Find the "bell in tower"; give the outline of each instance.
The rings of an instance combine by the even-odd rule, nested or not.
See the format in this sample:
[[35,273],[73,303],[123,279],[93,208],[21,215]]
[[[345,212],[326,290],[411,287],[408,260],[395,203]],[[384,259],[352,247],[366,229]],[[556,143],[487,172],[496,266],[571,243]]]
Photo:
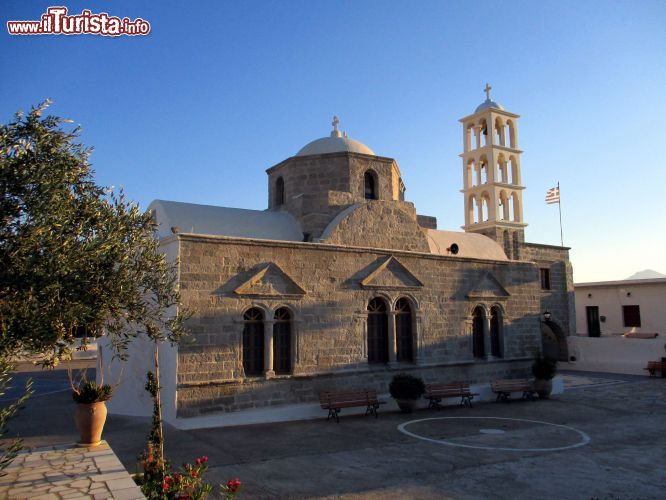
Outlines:
[[520,245],[524,240],[524,227],[522,193],[520,162],[522,152],[518,147],[518,123],[519,115],[506,111],[503,106],[491,99],[490,92],[493,88],[487,83],[485,87],[486,99],[476,109],[474,113],[459,120],[463,126],[463,152],[461,156],[463,164],[463,185],[465,224],[462,228],[467,232],[481,233],[493,239],[502,245],[508,258],[520,260]]

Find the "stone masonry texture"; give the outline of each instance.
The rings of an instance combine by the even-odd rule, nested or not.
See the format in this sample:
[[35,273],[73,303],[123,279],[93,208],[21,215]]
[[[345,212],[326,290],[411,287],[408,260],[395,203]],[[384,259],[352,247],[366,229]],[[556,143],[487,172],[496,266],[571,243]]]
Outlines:
[[[540,325],[543,299],[540,287],[538,266],[528,261],[492,262],[406,251],[356,248],[310,243],[266,242],[219,237],[179,235],[181,252],[180,285],[185,305],[196,313],[189,321],[193,341],[178,347],[178,415],[182,417],[282,404],[316,401],[318,391],[348,388],[371,387],[383,392],[395,371],[408,371],[422,376],[427,380],[481,382],[492,378],[528,374],[531,358],[541,345]],[[243,314],[249,307],[260,307],[269,319],[272,312],[283,305],[293,311],[293,371],[290,375],[271,377],[244,377],[242,363]],[[391,308],[399,298],[406,297],[414,307],[415,362],[368,365],[366,343],[367,303],[374,297],[383,297]],[[471,313],[479,303],[487,308],[497,304],[503,311],[503,358],[488,361],[473,358],[471,343]],[[303,295],[272,295],[260,288],[258,296],[240,296],[234,291],[266,264],[274,264],[307,292]],[[394,286],[389,291],[363,287],[361,282],[391,255],[424,285]],[[487,297],[470,299],[466,296],[489,274],[507,290],[509,297],[494,297],[495,291],[489,289]]]

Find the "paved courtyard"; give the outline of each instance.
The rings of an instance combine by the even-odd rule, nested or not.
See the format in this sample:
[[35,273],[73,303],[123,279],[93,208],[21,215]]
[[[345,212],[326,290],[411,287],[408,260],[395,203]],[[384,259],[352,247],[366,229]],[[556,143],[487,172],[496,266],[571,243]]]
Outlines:
[[[339,423],[326,422],[323,410],[321,420],[230,428],[182,431],[167,427],[166,452],[176,465],[207,454],[211,467],[207,478],[217,484],[237,476],[243,481],[243,498],[540,498],[576,499],[663,498],[666,482],[666,379],[604,374],[564,374],[568,391],[548,401],[477,404],[471,409],[451,407],[438,411],[419,411],[413,414],[381,413],[378,419],[343,415]],[[67,380],[64,371],[37,375],[50,381],[46,392],[36,395],[11,429],[22,434],[30,447],[73,442],[76,438],[72,416],[73,405],[66,387],[58,392],[58,379]],[[144,445],[150,424],[149,419],[109,416],[104,436],[130,473],[136,469],[136,457]]]

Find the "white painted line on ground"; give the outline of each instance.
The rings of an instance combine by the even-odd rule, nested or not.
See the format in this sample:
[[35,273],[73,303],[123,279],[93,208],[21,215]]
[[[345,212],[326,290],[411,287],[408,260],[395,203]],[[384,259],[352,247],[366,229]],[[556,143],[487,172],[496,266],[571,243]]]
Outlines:
[[[396,428],[402,433],[418,439],[438,444],[449,446],[477,449],[526,452],[541,452],[566,450],[580,447],[589,444],[591,438],[584,432],[569,426],[542,421],[523,419],[495,417],[433,417],[431,418],[420,419],[409,421],[401,424]],[[445,440],[441,440],[425,437],[406,430],[407,426],[420,422],[435,420],[471,420],[476,419],[511,421],[534,423],[566,429],[575,432],[581,436],[581,440],[574,444],[566,446],[549,448],[517,448],[471,445],[456,443]]]

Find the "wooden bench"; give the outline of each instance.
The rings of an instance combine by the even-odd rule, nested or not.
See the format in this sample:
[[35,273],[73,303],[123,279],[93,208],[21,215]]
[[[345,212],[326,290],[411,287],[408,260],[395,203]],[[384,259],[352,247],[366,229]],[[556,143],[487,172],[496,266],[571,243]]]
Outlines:
[[460,406],[465,406],[472,407],[472,400],[474,396],[478,396],[478,393],[471,393],[469,383],[460,383],[444,384],[440,383],[438,384],[427,384],[424,398],[429,400],[428,408],[435,408],[440,409],[440,404],[443,399],[460,397]]
[[375,390],[363,389],[364,390],[341,392],[333,392],[329,391],[320,393],[319,397],[320,403],[322,409],[328,410],[328,415],[327,420],[334,418],[339,424],[339,414],[342,408],[359,407],[366,406],[366,416],[373,413],[377,419],[378,414],[377,411],[380,405],[387,402],[378,400],[377,395]]
[[666,362],[660,361],[648,361],[647,366],[643,369],[648,371],[651,377],[657,376],[656,375],[657,370],[662,373],[666,372]]
[[514,392],[522,392],[522,399],[536,400],[535,396],[536,392],[533,386],[533,382],[527,379],[502,379],[500,380],[495,380],[491,381],[491,389],[497,396],[496,401],[503,401],[507,402],[510,401],[510,394]]

